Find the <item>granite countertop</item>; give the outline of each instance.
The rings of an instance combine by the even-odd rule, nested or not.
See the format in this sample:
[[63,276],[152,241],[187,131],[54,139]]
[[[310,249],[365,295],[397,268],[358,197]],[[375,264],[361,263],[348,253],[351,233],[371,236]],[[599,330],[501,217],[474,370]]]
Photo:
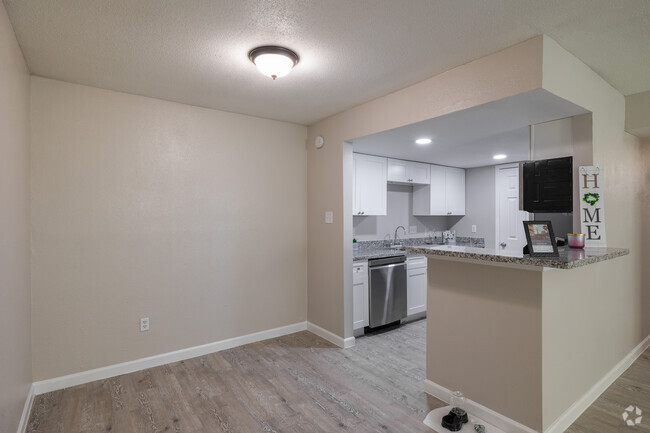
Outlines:
[[[424,254],[420,252],[413,252],[408,250],[409,247],[422,248],[436,246],[442,246],[442,244],[434,241],[438,239],[419,237],[421,238],[410,238],[400,239],[400,241],[407,250],[401,249],[391,248],[387,246],[387,241],[383,240],[365,241],[358,242],[358,250],[353,252],[353,260],[358,261],[396,256],[415,256]],[[484,238],[476,237],[457,237],[457,245],[472,246],[482,250],[485,244]]]
[[615,248],[601,248],[587,247],[583,249],[573,249],[566,247],[559,247],[559,257],[534,258],[521,253],[503,252],[492,249],[445,245],[438,245],[434,246],[416,246],[406,247],[407,252],[413,254],[422,254],[432,257],[437,256],[476,261],[489,262],[499,264],[521,265],[544,268],[571,269],[627,255],[629,254],[629,249]]

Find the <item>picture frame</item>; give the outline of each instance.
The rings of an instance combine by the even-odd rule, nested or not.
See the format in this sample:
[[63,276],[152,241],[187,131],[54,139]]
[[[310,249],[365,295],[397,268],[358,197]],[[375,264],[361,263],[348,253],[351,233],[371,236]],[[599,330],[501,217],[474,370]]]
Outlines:
[[558,257],[559,254],[553,230],[551,221],[534,221],[523,221],[525,233],[528,245],[528,250],[531,257]]

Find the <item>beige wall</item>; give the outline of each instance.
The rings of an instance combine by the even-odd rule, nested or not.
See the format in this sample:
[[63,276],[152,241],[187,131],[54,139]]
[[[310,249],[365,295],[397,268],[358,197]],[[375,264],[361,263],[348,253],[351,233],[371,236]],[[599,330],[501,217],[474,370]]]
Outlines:
[[533,131],[532,136],[533,138],[531,158],[532,160],[566,157],[572,157],[574,153],[573,144],[573,118],[566,118],[537,124],[532,127]]
[[468,398],[534,429],[542,431],[542,272],[444,260],[428,259],[427,326],[427,379],[452,391],[459,390]]
[[[639,305],[631,305],[630,299],[618,291],[623,278],[621,270],[627,258],[623,257],[571,270],[554,270],[543,273],[543,297],[542,312],[543,342],[542,346],[543,360],[543,399],[544,429],[548,428],[554,421],[600,379],[631,350],[624,338],[621,342],[620,329],[637,327]],[[623,353],[611,366],[600,359],[611,360],[613,356]]]
[[[308,317],[310,321],[342,337],[352,337],[351,309],[344,313],[344,306],[352,303],[352,240],[351,176],[346,174],[344,183],[343,166],[351,173],[351,145],[341,145],[346,140],[417,122],[511,96],[541,87],[542,37],[537,37],[481,59],[466,64],[417,84],[340,113],[309,127],[308,150],[308,202],[309,270]],[[325,138],[325,147],[316,150],[312,143],[318,134]],[[324,224],[324,211],[334,211],[334,224]]]
[[[588,113],[583,115],[572,117],[572,124],[573,154],[573,167],[574,173],[578,171],[580,166],[589,166],[593,165],[593,120],[592,113]],[[574,200],[573,211],[573,227],[576,232],[580,232],[581,228],[580,217],[580,200]],[[573,188],[574,197],[577,197],[579,193],[579,183],[574,181]]]
[[29,73],[2,3],[0,3],[0,432],[11,432],[16,431],[32,378],[31,365],[30,316],[29,233]]
[[[598,280],[594,294],[607,311],[606,322],[609,326],[600,337],[586,341],[582,349],[566,353],[563,362],[566,368],[579,369],[586,363],[591,364],[589,369],[581,370],[580,379],[565,384],[560,391],[546,380],[558,376],[553,372],[547,372],[544,379],[544,399],[545,411],[545,426],[585,392],[648,335],[648,330],[642,327],[642,244],[640,235],[642,228],[642,205],[640,199],[647,185],[642,184],[644,168],[642,164],[640,143],[638,139],[624,132],[625,110],[625,101],[623,96],[585,65],[546,36],[544,42],[544,89],[592,111],[593,163],[603,166],[605,177],[605,202],[608,246],[630,248],[630,255],[613,261],[608,268],[611,277]],[[615,294],[606,290],[615,288]]]
[[642,334],[650,334],[650,224],[647,223],[650,221],[650,140],[641,143],[641,148],[643,172],[641,179],[641,183],[643,190],[641,197],[641,202],[643,206],[641,217],[642,224],[640,233],[641,237],[641,243],[643,246],[641,253],[641,266],[643,270],[641,277],[642,287],[641,308],[643,316],[643,330]]
[[650,138],[650,91],[649,91],[626,96],[626,108],[625,127],[627,131],[646,140]]
[[[306,320],[307,292],[306,170],[305,127],[32,77],[32,220],[33,360],[34,380],[41,380],[260,331]],[[151,331],[139,332],[139,317],[150,317]]]

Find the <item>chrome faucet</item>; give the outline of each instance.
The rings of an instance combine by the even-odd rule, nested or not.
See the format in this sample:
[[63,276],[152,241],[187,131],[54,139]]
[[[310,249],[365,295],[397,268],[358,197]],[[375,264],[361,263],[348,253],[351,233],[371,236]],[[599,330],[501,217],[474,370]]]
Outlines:
[[398,226],[395,231],[393,245],[398,245],[397,241],[398,239],[398,235],[397,235],[399,228],[402,228],[404,232],[405,236],[407,234],[406,230],[404,226]]

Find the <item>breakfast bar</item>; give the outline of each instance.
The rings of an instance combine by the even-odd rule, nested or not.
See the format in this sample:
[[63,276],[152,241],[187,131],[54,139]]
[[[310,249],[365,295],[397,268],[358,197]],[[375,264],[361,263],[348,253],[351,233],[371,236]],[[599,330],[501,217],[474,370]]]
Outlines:
[[407,252],[424,254],[428,259],[427,324],[427,377],[425,391],[446,401],[450,391],[460,391],[473,403],[504,415],[534,431],[545,431],[606,372],[594,370],[589,361],[592,357],[604,356],[600,338],[607,335],[611,321],[620,319],[616,290],[618,275],[626,269],[630,250],[618,248],[559,249],[559,257],[535,258],[522,254],[505,253],[483,248],[438,245],[406,248]]
[[559,257],[534,258],[524,254],[500,251],[490,249],[451,245],[437,245],[435,246],[422,246],[406,248],[410,253],[421,254],[441,259],[455,260],[482,264],[505,265],[542,271],[550,268],[561,269],[572,269],[630,254],[629,250],[621,248],[603,248],[595,247],[579,249],[573,249],[566,247],[558,247]]

